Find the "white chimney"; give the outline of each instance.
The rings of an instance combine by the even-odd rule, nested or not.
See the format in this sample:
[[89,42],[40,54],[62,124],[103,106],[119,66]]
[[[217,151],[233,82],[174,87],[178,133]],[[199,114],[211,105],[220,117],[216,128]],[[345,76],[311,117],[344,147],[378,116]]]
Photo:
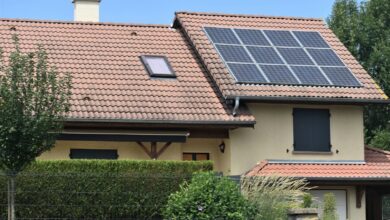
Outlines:
[[73,0],[74,8],[74,21],[82,21],[95,22],[99,22],[99,11],[100,1],[102,0]]

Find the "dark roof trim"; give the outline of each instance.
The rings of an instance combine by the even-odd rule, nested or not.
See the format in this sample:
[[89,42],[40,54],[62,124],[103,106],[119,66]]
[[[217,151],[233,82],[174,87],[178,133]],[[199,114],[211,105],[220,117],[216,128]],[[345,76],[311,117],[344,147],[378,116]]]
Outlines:
[[152,142],[173,142],[186,143],[187,139],[190,134],[189,132],[177,131],[168,132],[166,131],[131,131],[114,131],[116,132],[108,131],[102,131],[94,130],[90,131],[74,130],[65,131],[60,134],[57,139],[60,140],[67,140],[90,141],[129,141]]
[[174,120],[146,120],[112,119],[85,119],[69,118],[65,120],[65,123],[81,122],[98,123],[128,123],[137,124],[160,125],[202,125],[219,126],[223,126],[246,127],[252,127],[255,125],[256,121],[196,121]]
[[343,98],[339,98],[305,97],[270,97],[262,96],[264,97],[254,96],[227,96],[226,99],[233,99],[233,100],[237,97],[239,97],[241,101],[255,102],[276,103],[295,103],[318,104],[343,104],[356,105],[379,104],[390,104],[390,100],[388,99],[361,99]]

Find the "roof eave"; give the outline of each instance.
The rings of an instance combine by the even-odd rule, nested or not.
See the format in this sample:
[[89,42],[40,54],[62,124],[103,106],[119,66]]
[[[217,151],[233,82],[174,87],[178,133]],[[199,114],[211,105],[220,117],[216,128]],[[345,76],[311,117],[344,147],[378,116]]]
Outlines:
[[213,126],[242,127],[254,127],[256,121],[199,121],[191,120],[193,121],[187,120],[142,120],[120,119],[94,119],[74,118],[69,118],[65,120],[65,123],[100,123],[98,124],[107,123],[119,123],[134,124],[157,125],[176,125],[185,126],[190,125],[209,126]]
[[242,101],[252,102],[275,103],[298,103],[303,104],[301,103],[310,104],[342,104],[357,105],[380,104],[390,104],[390,100],[386,99],[365,99],[343,98],[339,98],[307,97],[289,97],[285,96],[285,97],[255,96],[227,96],[226,99],[236,99],[237,97]]

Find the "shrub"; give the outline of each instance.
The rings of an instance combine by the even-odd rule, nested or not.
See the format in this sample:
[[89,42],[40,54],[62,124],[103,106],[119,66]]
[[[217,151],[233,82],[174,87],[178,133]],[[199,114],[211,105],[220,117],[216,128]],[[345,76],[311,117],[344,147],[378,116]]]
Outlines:
[[374,133],[374,136],[370,142],[370,144],[371,146],[380,148],[386,150],[390,150],[390,131],[384,130],[379,130]]
[[[169,195],[179,189],[179,185],[185,180],[190,180],[193,171],[212,170],[212,162],[144,161],[132,161],[122,160],[118,161],[108,160],[65,160],[63,161],[39,161],[34,163],[19,175],[16,182],[16,217],[21,218],[44,218],[99,219],[122,218],[148,219],[161,215],[161,208],[165,206]],[[0,198],[0,204],[7,204],[7,195],[3,193]],[[0,211],[0,219],[7,217],[4,205]],[[3,177],[0,181],[0,189],[6,189],[6,183]]]
[[306,193],[304,194],[302,200],[303,198],[302,204],[302,208],[312,208],[313,206],[313,197],[310,193]]
[[205,172],[201,173],[196,173],[189,184],[184,183],[180,186],[180,190],[170,196],[164,212],[164,217],[167,219],[230,219],[249,219],[253,214],[253,210],[248,202],[242,196],[239,189],[239,186],[228,178],[217,176],[211,172]]
[[300,206],[302,197],[308,189],[306,180],[287,177],[270,176],[268,177],[243,177],[241,180],[241,189],[243,194],[253,205],[257,210],[257,214],[254,219],[261,220],[282,220],[287,219],[288,210],[292,208],[297,208]]
[[324,193],[323,208],[323,212],[322,219],[325,220],[337,220],[338,218],[336,211],[336,199],[334,194],[332,193],[326,193],[325,195]]

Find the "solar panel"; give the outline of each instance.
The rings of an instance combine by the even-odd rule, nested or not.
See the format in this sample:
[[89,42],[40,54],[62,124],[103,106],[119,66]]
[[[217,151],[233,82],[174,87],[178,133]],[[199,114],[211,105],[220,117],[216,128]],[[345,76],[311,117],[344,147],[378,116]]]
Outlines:
[[300,80],[303,83],[301,84],[314,85],[330,85],[330,83],[328,81],[321,72],[319,68],[314,66],[293,66],[291,67],[295,74]]
[[205,29],[211,39],[214,43],[233,44],[240,44],[239,40],[237,38],[232,30],[228,28],[219,28],[209,27],[205,27]]
[[310,58],[304,50],[305,49],[299,48],[279,48],[277,49],[282,56],[288,64],[297,65],[314,65],[313,61]]
[[243,43],[247,45],[255,45],[266,46],[270,46],[270,44],[268,41],[265,37],[261,30],[242,29],[235,29],[235,31]]
[[298,82],[293,75],[286,65],[260,65],[261,68],[266,75],[270,81],[271,83],[282,84],[298,84]]
[[326,42],[318,32],[313,32],[297,31],[293,31],[293,33],[298,39],[304,47],[324,48],[329,48],[329,46]]
[[281,46],[296,47],[300,47],[300,45],[295,39],[292,34],[288,31],[282,31],[270,30],[266,30],[264,31],[274,46]]
[[361,86],[360,82],[356,79],[352,73],[322,37],[320,33],[311,31],[262,30],[206,27],[204,29],[231,73],[238,82],[245,83],[265,83],[295,85],[332,86],[347,86],[352,87]]
[[313,58],[318,65],[323,66],[344,66],[343,62],[340,60],[333,50],[329,49],[306,49]]
[[233,74],[237,80],[237,81],[241,82],[256,83],[263,82],[267,82],[266,80],[258,69],[255,64],[241,64],[229,63],[228,65]]
[[321,67],[321,68],[330,80],[332,81],[333,85],[340,86],[361,86],[357,79],[355,78],[348,68],[344,67]]
[[217,48],[223,58],[226,62],[252,62],[251,58],[250,57],[246,51],[243,46],[239,46],[223,45],[216,45]]
[[274,48],[270,47],[254,47],[248,46],[247,48],[257,63],[276,64],[283,64],[283,62],[282,60],[277,53]]

